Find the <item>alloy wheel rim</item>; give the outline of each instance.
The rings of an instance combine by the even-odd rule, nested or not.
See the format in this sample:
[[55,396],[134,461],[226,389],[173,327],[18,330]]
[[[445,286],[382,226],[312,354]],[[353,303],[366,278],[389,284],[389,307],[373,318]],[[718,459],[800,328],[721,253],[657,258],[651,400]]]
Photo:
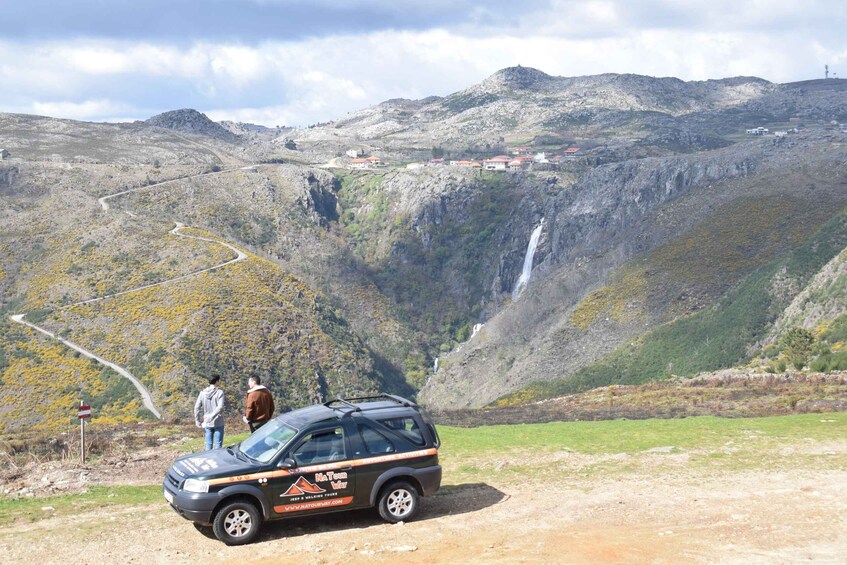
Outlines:
[[240,537],[246,535],[249,531],[252,525],[252,518],[244,509],[237,509],[230,512],[226,517],[224,523],[224,528],[227,533],[228,534],[234,537]]
[[392,515],[400,517],[407,515],[411,511],[412,505],[412,496],[406,489],[399,489],[392,492],[388,497],[387,506]]

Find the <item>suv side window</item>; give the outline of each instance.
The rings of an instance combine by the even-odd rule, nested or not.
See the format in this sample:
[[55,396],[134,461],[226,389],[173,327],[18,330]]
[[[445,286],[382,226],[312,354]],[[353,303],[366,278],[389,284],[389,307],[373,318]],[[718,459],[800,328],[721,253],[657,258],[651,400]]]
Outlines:
[[292,451],[291,455],[299,466],[316,464],[347,459],[345,447],[343,428],[339,426],[333,429],[316,431],[306,435],[297,447]]
[[399,435],[417,446],[425,446],[425,441],[420,428],[416,420],[412,416],[384,419],[379,420],[379,422]]
[[391,440],[381,433],[366,425],[358,424],[358,431],[365,449],[368,454],[380,454],[393,453],[397,450]]

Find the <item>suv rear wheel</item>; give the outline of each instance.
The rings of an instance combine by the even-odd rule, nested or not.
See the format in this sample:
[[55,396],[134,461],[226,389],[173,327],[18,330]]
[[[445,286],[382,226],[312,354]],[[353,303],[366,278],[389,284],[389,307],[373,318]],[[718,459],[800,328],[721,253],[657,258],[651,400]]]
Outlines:
[[213,521],[213,530],[216,538],[228,545],[241,545],[251,542],[257,535],[261,525],[262,518],[254,504],[243,500],[238,500],[223,506],[217,513]]
[[394,523],[412,519],[417,513],[419,506],[419,496],[417,491],[410,483],[403,481],[397,481],[383,488],[381,492],[378,504],[379,515],[386,521]]

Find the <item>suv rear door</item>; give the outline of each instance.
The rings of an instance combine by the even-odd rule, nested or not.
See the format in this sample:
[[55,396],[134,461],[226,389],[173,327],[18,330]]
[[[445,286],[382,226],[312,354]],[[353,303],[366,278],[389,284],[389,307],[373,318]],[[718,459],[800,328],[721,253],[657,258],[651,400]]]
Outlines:
[[357,498],[369,501],[371,493],[375,483],[384,472],[398,465],[391,456],[398,453],[399,442],[388,434],[381,431],[366,418],[357,418],[355,424],[356,428],[350,442],[353,447],[353,457],[359,461],[357,468]]

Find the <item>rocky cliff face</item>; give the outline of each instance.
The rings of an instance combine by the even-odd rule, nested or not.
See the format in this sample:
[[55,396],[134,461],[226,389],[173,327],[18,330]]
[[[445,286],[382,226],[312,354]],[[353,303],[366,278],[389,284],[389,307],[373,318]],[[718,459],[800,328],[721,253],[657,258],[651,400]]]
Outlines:
[[790,304],[776,321],[768,337],[762,344],[773,343],[787,331],[794,327],[800,327],[811,330],[820,326],[825,322],[833,320],[847,312],[847,249],[832,259],[821,271],[816,274],[806,287],[796,294]]
[[4,193],[11,194],[15,185],[15,181],[19,174],[19,168],[15,166],[4,165],[0,165],[0,194]]

